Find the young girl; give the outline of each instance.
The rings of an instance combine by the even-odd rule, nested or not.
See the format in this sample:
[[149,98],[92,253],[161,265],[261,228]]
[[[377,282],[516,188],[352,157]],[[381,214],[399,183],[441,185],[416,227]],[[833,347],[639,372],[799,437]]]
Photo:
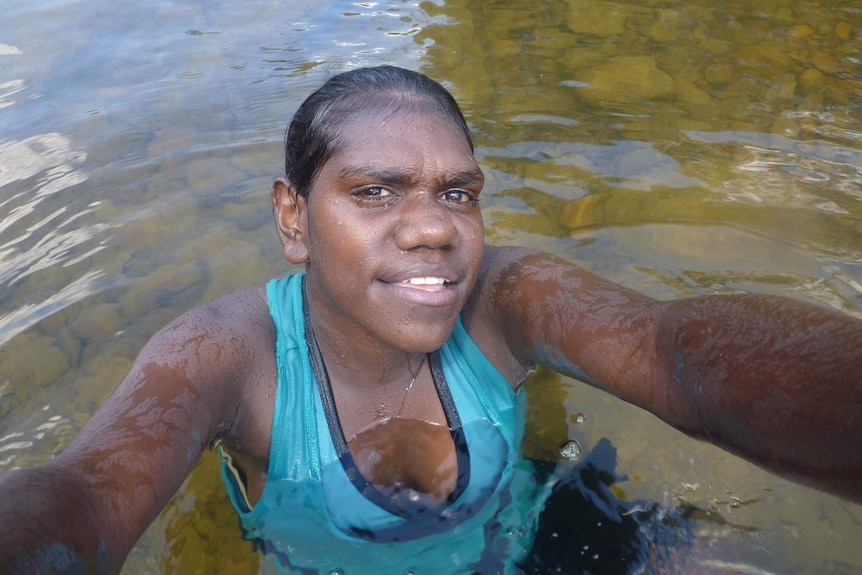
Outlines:
[[0,486],[1,571],[14,573],[118,570],[137,538],[168,501],[208,446],[219,443],[227,488],[246,533],[283,571],[363,573],[512,573],[541,569],[526,562],[551,485],[538,481],[519,451],[523,426],[520,383],[539,363],[586,381],[651,412],[682,431],[710,441],[778,473],[862,502],[862,322],[834,311],[782,298],[753,295],[703,297],[661,303],[595,276],[566,261],[534,250],[485,246],[480,208],[483,175],[474,158],[469,130],[455,100],[441,85],[418,73],[392,67],[360,69],[334,77],[304,102],[290,124],[286,140],[286,174],[273,184],[272,203],[285,258],[306,271],[232,294],[183,315],[156,334],[143,350],[130,373],[69,448],[48,465],[7,475]]

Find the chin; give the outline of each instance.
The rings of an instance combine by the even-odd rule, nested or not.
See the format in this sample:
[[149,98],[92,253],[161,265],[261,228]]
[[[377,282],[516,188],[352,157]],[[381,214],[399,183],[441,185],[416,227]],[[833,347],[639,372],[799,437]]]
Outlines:
[[429,353],[440,349],[449,338],[454,330],[454,321],[445,329],[435,328],[432,333],[425,332],[420,334],[412,333],[396,334],[393,338],[394,346],[402,349],[407,352],[418,352]]

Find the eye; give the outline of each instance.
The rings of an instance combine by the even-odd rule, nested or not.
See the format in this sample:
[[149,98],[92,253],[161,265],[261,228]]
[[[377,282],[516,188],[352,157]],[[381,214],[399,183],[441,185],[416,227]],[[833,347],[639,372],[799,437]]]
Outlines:
[[442,198],[446,201],[459,204],[474,204],[479,202],[479,199],[477,195],[467,190],[461,189],[450,189],[441,194]]
[[382,186],[368,186],[352,192],[354,196],[360,199],[380,199],[389,197],[393,195],[393,192]]

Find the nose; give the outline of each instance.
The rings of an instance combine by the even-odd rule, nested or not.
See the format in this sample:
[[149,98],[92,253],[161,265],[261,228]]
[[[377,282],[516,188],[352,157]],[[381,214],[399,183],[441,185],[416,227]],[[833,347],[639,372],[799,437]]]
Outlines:
[[423,248],[430,249],[450,249],[457,245],[458,236],[452,213],[432,192],[422,191],[406,199],[401,203],[397,230],[395,234],[395,241],[398,248],[405,251]]

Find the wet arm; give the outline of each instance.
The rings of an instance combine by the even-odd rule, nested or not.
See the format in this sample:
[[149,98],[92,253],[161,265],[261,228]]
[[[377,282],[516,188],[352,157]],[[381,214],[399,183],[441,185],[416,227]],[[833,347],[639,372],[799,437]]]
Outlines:
[[706,439],[789,478],[862,502],[862,321],[829,309],[783,298],[754,295],[707,297],[663,303],[657,324],[655,340],[660,388],[664,393],[662,418],[679,428]]
[[195,310],[167,326],[147,344],[127,377],[64,453],[46,466],[12,473],[0,482],[0,572],[72,573],[69,566],[78,563],[99,569],[84,572],[115,573],[140,535],[175,493],[208,444],[230,426],[238,399],[236,383],[243,368],[244,340],[206,310]]
[[[173,394],[167,395],[151,381],[153,364],[146,362],[137,366],[66,451],[45,466],[13,472],[0,481],[0,535],[4,542],[0,558],[0,572],[25,573],[73,573],[72,567],[87,566],[90,573],[116,573],[133,544],[178,487],[201,453],[203,446],[192,439],[193,420],[179,413],[193,405],[181,406],[182,400]],[[163,373],[160,381],[172,387],[174,374]],[[172,403],[177,412],[170,414]]]
[[0,572],[15,575],[38,573],[109,573],[115,571],[110,565],[107,548],[102,540],[94,509],[86,495],[86,486],[74,472],[55,462],[51,462],[41,467],[14,471],[0,479]]
[[607,281],[545,253],[511,251],[496,280],[493,300],[505,309],[502,329],[509,339],[509,346],[523,363],[541,363],[600,387],[653,413],[684,432],[709,441],[787,477],[816,486],[858,501],[862,500],[862,366],[862,321],[831,310],[785,298],[758,295],[712,296],[660,302]]

